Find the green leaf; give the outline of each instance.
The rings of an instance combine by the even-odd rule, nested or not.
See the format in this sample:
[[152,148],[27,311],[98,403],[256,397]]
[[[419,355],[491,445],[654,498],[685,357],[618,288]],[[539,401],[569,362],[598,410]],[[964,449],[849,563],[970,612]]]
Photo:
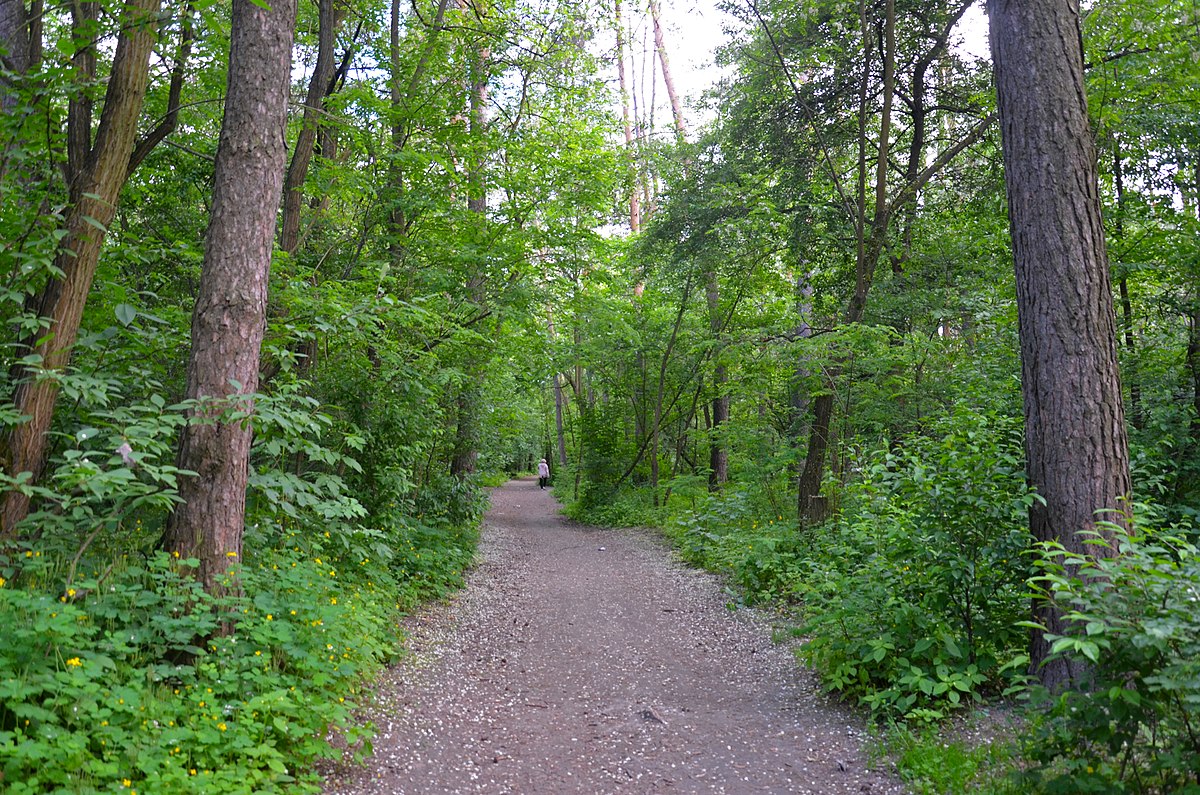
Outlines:
[[116,306],[114,310],[117,319],[123,326],[127,327],[131,325],[137,315],[137,309],[128,303],[121,303]]

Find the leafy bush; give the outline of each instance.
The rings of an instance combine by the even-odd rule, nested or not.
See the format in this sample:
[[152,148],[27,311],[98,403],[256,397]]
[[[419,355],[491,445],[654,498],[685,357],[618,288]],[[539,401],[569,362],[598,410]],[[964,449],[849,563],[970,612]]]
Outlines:
[[875,712],[935,720],[967,699],[978,700],[989,685],[996,683],[1003,666],[1023,644],[1023,634],[1014,626],[1026,613],[1023,554],[1027,544],[1026,513],[1033,499],[1022,474],[1019,424],[1015,420],[975,412],[964,406],[900,449],[876,451],[860,467],[859,478],[847,491],[845,512],[834,525],[811,534],[812,551],[803,593],[810,610],[801,656],[815,666],[829,688],[856,695]]
[[483,500],[474,485],[446,478],[368,513],[345,478],[362,472],[353,454],[365,444],[353,428],[336,422],[294,382],[279,382],[271,394],[258,396],[243,559],[233,572],[238,587],[219,599],[204,592],[188,571],[195,561],[180,561],[155,550],[165,516],[176,497],[172,451],[183,411],[152,394],[144,401],[123,396],[121,384],[73,374],[65,382],[82,396],[74,411],[85,423],[52,458],[52,473],[37,490],[36,540],[0,549],[0,622],[11,628],[0,647],[0,791],[11,792],[271,793],[316,791],[315,759],[342,754],[327,741],[336,731],[356,754],[367,749],[370,731],[356,727],[351,717],[364,680],[398,651],[397,613],[457,587],[474,550]]
[[1115,556],[1086,558],[1069,553],[1056,543],[1042,545],[1037,561],[1043,572],[1035,581],[1044,597],[1057,603],[1068,619],[1068,632],[1053,639],[1052,654],[1074,656],[1090,663],[1091,680],[1055,695],[1038,688],[1034,700],[1044,708],[1044,715],[1026,753],[1032,764],[1020,777],[1024,791],[1051,793],[1121,792],[1144,793],[1200,793],[1200,586],[1200,548],[1181,534],[1127,531],[1108,525],[1111,541],[1096,536],[1093,543]]
[[801,544],[794,521],[785,521],[781,514],[762,518],[762,506],[746,491],[731,489],[725,493],[709,495],[701,500],[696,509],[675,517],[668,523],[667,530],[688,562],[728,575],[747,604],[794,601],[800,588],[799,582],[803,574]]
[[[186,571],[197,562],[171,560],[163,552],[104,576],[82,579],[58,597],[49,589],[55,574],[45,557],[30,549],[20,588],[7,581],[0,589],[0,617],[10,629],[0,656],[0,774],[6,793],[121,791],[250,793],[315,790],[315,776],[307,771],[315,758],[335,754],[325,739],[331,727],[340,727],[354,744],[366,736],[349,721],[361,678],[394,651],[393,602],[383,582],[339,582],[339,572],[324,560],[284,551],[234,573],[249,596],[213,599]],[[236,615],[236,630],[222,635],[218,627],[225,616]]]

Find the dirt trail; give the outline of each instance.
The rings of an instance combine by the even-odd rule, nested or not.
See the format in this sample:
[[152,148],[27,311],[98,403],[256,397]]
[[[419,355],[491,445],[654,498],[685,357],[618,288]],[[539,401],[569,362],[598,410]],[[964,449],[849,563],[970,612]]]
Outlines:
[[381,679],[371,719],[379,729],[373,758],[362,768],[337,770],[327,781],[328,795],[371,793],[899,793],[905,790],[889,777],[866,769],[861,720],[821,696],[812,675],[798,668],[790,651],[771,643],[769,627],[750,611],[730,612],[718,580],[675,563],[664,545],[645,532],[604,530],[577,525],[561,518],[549,491],[539,491],[536,481],[520,480],[494,490],[481,545],[481,560],[470,576],[468,587],[453,602],[433,608],[412,620],[414,657]]

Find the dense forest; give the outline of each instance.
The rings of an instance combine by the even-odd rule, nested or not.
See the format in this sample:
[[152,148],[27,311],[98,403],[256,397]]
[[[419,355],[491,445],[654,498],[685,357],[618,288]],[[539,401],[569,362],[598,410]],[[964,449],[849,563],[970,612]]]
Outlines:
[[[728,0],[723,79],[689,108],[670,71],[683,11],[650,4],[485,0],[295,1],[0,0],[0,351],[0,790],[13,793],[316,791],[316,760],[370,752],[370,730],[354,720],[374,675],[403,649],[396,617],[459,586],[472,557],[488,487],[548,460],[567,514],[594,524],[659,526],[687,561],[725,574],[735,602],[770,605],[794,625],[801,656],[832,690],[915,742],[976,705],[1002,702],[1027,711],[1028,731],[1004,751],[971,757],[997,792],[1200,792],[1200,9],[1182,0],[1023,2],[956,0]],[[991,59],[969,55],[962,38],[987,12]]]

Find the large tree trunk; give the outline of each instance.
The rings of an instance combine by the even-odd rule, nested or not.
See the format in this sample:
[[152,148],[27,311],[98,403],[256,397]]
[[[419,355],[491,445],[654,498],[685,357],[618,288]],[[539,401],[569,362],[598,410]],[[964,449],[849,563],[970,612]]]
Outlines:
[[[50,282],[30,307],[50,323],[49,333],[27,342],[23,353],[40,355],[42,369],[60,371],[68,365],[105,236],[105,231],[115,215],[119,194],[126,180],[136,137],[138,119],[148,85],[149,59],[155,39],[159,0],[131,0],[123,9],[122,24],[109,77],[99,126],[92,145],[90,101],[75,100],[71,102],[68,139],[71,207],[66,218],[66,235],[54,263],[64,276]],[[13,427],[4,443],[3,464],[9,474],[30,473],[30,480],[36,482],[42,474],[48,451],[48,434],[58,393],[58,382],[52,378],[37,380],[33,372],[24,372],[12,399],[19,413],[30,416],[29,422]],[[0,536],[14,537],[17,525],[29,512],[30,498],[19,492],[7,493],[0,511]],[[94,73],[95,55],[87,46],[76,57],[82,71]],[[82,25],[96,9],[79,15],[77,22]]]
[[[1030,527],[1036,539],[1058,541],[1077,555],[1104,554],[1103,548],[1086,545],[1084,532],[1099,529],[1097,511],[1120,508],[1130,493],[1128,450],[1117,360],[1114,312],[1097,183],[1096,158],[1087,114],[1078,0],[991,0],[988,5],[998,96],[1017,289],[1029,479],[1043,500],[1030,510]],[[1031,662],[1045,685],[1056,689],[1081,680],[1087,670],[1070,658],[1048,662],[1049,644],[1044,634],[1035,630],[1031,643]],[[1037,617],[1050,633],[1062,634],[1065,621],[1056,606],[1040,601],[1035,607]]]
[[182,436],[178,459],[180,467],[198,473],[180,482],[181,503],[169,519],[166,542],[169,549],[200,560],[199,576],[209,592],[220,592],[226,569],[241,558],[251,429],[247,419],[231,419],[226,412],[252,412],[251,394],[257,390],[260,352],[266,316],[268,275],[287,153],[285,130],[296,7],[295,0],[274,0],[267,9],[250,0],[234,0],[225,112],[215,166],[213,202],[199,293],[193,315],[186,396],[199,402]]

